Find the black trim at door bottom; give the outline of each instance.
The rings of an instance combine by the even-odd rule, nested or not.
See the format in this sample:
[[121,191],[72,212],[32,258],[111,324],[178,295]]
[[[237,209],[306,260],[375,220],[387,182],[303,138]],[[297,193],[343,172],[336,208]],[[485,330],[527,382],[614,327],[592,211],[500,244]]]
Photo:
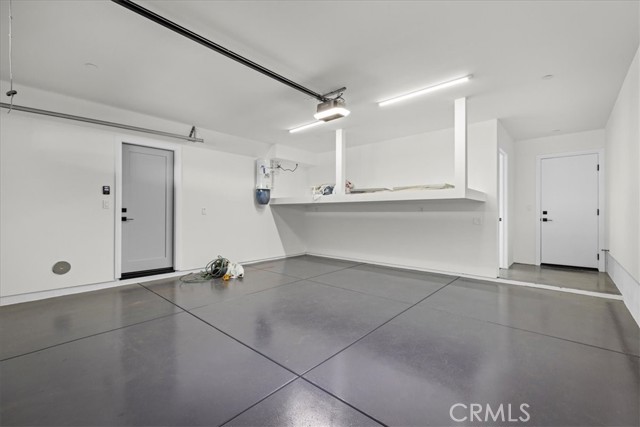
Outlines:
[[555,264],[541,263],[541,266],[545,267],[550,268],[569,271],[569,270],[580,271],[599,271],[598,268],[587,267],[573,266]]
[[155,269],[151,270],[147,270],[134,272],[122,273],[121,276],[121,280],[149,276],[161,274],[171,273],[175,272],[172,266],[167,268]]

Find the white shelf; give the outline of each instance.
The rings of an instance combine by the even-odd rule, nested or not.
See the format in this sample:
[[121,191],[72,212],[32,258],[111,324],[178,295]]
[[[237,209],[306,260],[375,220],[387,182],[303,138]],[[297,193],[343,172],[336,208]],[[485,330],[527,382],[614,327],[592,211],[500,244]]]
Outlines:
[[477,190],[467,189],[464,193],[454,188],[455,189],[428,190],[408,191],[410,190],[369,193],[321,196],[315,200],[312,195],[297,197],[276,197],[271,199],[270,205],[301,205],[324,204],[349,203],[384,202],[407,202],[449,200],[465,200],[479,202],[486,202],[486,194]]
[[[318,197],[314,198],[311,194],[297,197],[273,197],[270,202],[271,205],[308,205],[331,204],[368,203],[413,203],[447,201],[463,201],[486,202],[486,194],[482,192],[468,188],[467,163],[467,127],[466,98],[455,99],[454,108],[454,188],[426,190],[407,190],[352,194],[336,194]],[[345,182],[346,171],[345,158],[346,143],[343,129],[336,129],[336,160],[335,165],[336,177],[334,182],[339,183]],[[292,154],[292,148],[287,148],[285,153],[285,147],[277,147],[280,151],[274,149],[273,155],[283,153],[283,158],[287,158],[286,154]],[[295,150],[293,154],[300,154]]]

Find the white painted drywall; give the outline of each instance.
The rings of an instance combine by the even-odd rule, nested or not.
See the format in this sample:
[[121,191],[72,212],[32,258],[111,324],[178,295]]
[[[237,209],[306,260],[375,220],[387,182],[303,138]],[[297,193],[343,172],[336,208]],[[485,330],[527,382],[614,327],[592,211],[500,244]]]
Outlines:
[[[620,91],[606,127],[606,178],[607,196],[606,203],[607,209],[606,224],[608,253],[615,260],[616,268],[610,273],[621,291],[625,302],[636,320],[640,324],[640,249],[640,105],[640,48],[636,53]],[[628,273],[627,279],[623,279],[622,269]]]
[[309,194],[309,188],[307,184],[308,176],[310,166],[309,164],[288,160],[278,160],[273,160],[276,165],[280,165],[281,169],[276,167],[272,170],[273,178],[273,187],[271,191],[271,197],[289,197],[298,196],[302,194]]
[[[301,229],[297,222],[304,220],[302,213],[296,209],[279,209],[276,215],[269,206],[262,206],[255,203],[255,180],[254,176],[255,158],[219,152],[192,146],[183,148],[182,154],[183,166],[182,246],[183,250],[183,266],[185,270],[201,267],[219,254],[233,260],[252,261],[305,252],[305,246],[295,230]],[[206,215],[202,215],[202,209],[206,209]]]
[[[312,206],[307,213],[306,242],[310,253],[413,268],[463,273],[495,278],[497,274],[497,120],[491,120],[469,126],[469,186],[487,193],[487,203],[430,201],[419,204],[378,204],[330,206]],[[453,129],[347,149],[347,177],[357,186],[391,186],[450,182],[453,178]],[[330,176],[328,164],[323,171],[320,166],[311,171],[310,178],[317,178],[319,183]],[[479,219],[483,224],[474,225],[474,218]]]
[[353,183],[356,188],[379,187],[390,187],[423,184],[447,183],[454,184],[454,157],[453,128],[371,144],[358,146],[348,149],[347,158],[347,179]]
[[[9,115],[4,109],[0,115],[1,199],[0,297],[114,281],[115,222],[120,216],[115,211],[115,156],[118,138],[127,137],[120,130],[14,111]],[[182,269],[198,268],[219,254],[239,262],[277,257],[304,252],[306,248],[294,229],[304,217],[296,208],[282,209],[273,214],[270,207],[261,207],[254,204],[255,157],[252,153],[266,154],[269,145],[233,139],[225,140],[218,132],[203,130],[199,134],[208,139],[206,146],[185,142],[182,146],[183,196],[181,210],[183,223],[178,225],[182,232],[180,245]],[[33,89],[21,88],[18,103],[30,106],[177,132],[188,132],[189,126]],[[72,266],[70,273],[59,276],[52,273],[51,266],[58,260],[68,260]],[[113,193],[107,197],[101,194],[102,185],[110,185]],[[103,201],[109,201],[108,209],[103,209]],[[228,153],[232,148],[244,154]],[[202,215],[202,207],[207,209],[207,215]]]
[[515,208],[512,217],[514,221],[513,251],[514,262],[528,264],[535,264],[536,260],[535,252],[536,248],[536,229],[538,217],[536,213],[536,159],[538,155],[557,153],[576,152],[587,150],[600,149],[604,147],[605,133],[603,129],[584,132],[518,141],[514,144],[515,150],[515,162],[510,163],[515,169]]
[[[335,184],[335,167],[336,159],[335,148],[334,150],[316,154],[316,165],[308,170],[307,177],[306,186],[309,192],[309,195],[312,187],[324,184]],[[350,179],[349,170],[346,170],[348,179]],[[346,161],[350,161],[348,157]]]
[[[104,131],[43,120],[15,112],[9,115],[3,110],[0,116],[1,197],[1,236],[0,295],[4,296],[113,280],[114,268],[114,221],[113,196],[103,196],[100,191],[103,185],[114,187],[114,155],[113,136]],[[53,274],[51,268],[58,260],[71,263],[71,271],[64,275]],[[110,209],[102,209],[102,200],[110,201]]]
[[295,164],[296,163],[302,166],[310,167],[316,164],[316,154],[308,151],[281,144],[273,144],[269,150],[266,158],[290,162]]

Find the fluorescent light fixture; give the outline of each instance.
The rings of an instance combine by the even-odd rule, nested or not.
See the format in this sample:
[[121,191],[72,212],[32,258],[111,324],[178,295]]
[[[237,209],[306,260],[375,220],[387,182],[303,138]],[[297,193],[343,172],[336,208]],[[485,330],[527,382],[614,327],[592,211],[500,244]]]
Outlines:
[[412,92],[385,100],[378,103],[380,107],[389,105],[412,98],[432,92],[438,90],[453,86],[461,83],[466,82],[473,76],[469,75],[464,77],[445,82]]
[[351,112],[347,109],[346,109],[344,100],[338,98],[336,99],[332,99],[325,102],[320,103],[317,107],[317,113],[313,115],[317,120],[321,120],[325,122],[348,116]]
[[294,133],[308,129],[325,123],[324,121],[318,121],[314,122],[299,126],[295,128],[290,129],[288,133]]

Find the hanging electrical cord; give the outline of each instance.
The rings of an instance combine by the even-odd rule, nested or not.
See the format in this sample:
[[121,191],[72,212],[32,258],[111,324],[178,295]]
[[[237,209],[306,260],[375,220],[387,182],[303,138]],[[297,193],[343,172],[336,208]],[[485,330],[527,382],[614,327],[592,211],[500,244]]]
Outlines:
[[295,172],[299,166],[297,162],[295,166],[293,169],[289,169],[282,167],[280,163],[279,162],[276,166],[276,169],[278,169],[289,172]]
[[14,97],[17,93],[17,91],[13,89],[13,83],[12,60],[12,22],[13,18],[12,7],[12,0],[9,0],[9,61],[10,86],[10,90],[5,94],[10,97],[10,107],[8,110],[8,115],[12,111],[13,107],[13,101]]
[[218,257],[207,264],[204,270],[198,273],[191,273],[180,278],[181,281],[187,283],[194,283],[205,282],[217,278],[223,277],[226,273],[230,262],[228,259],[224,258],[219,255]]

